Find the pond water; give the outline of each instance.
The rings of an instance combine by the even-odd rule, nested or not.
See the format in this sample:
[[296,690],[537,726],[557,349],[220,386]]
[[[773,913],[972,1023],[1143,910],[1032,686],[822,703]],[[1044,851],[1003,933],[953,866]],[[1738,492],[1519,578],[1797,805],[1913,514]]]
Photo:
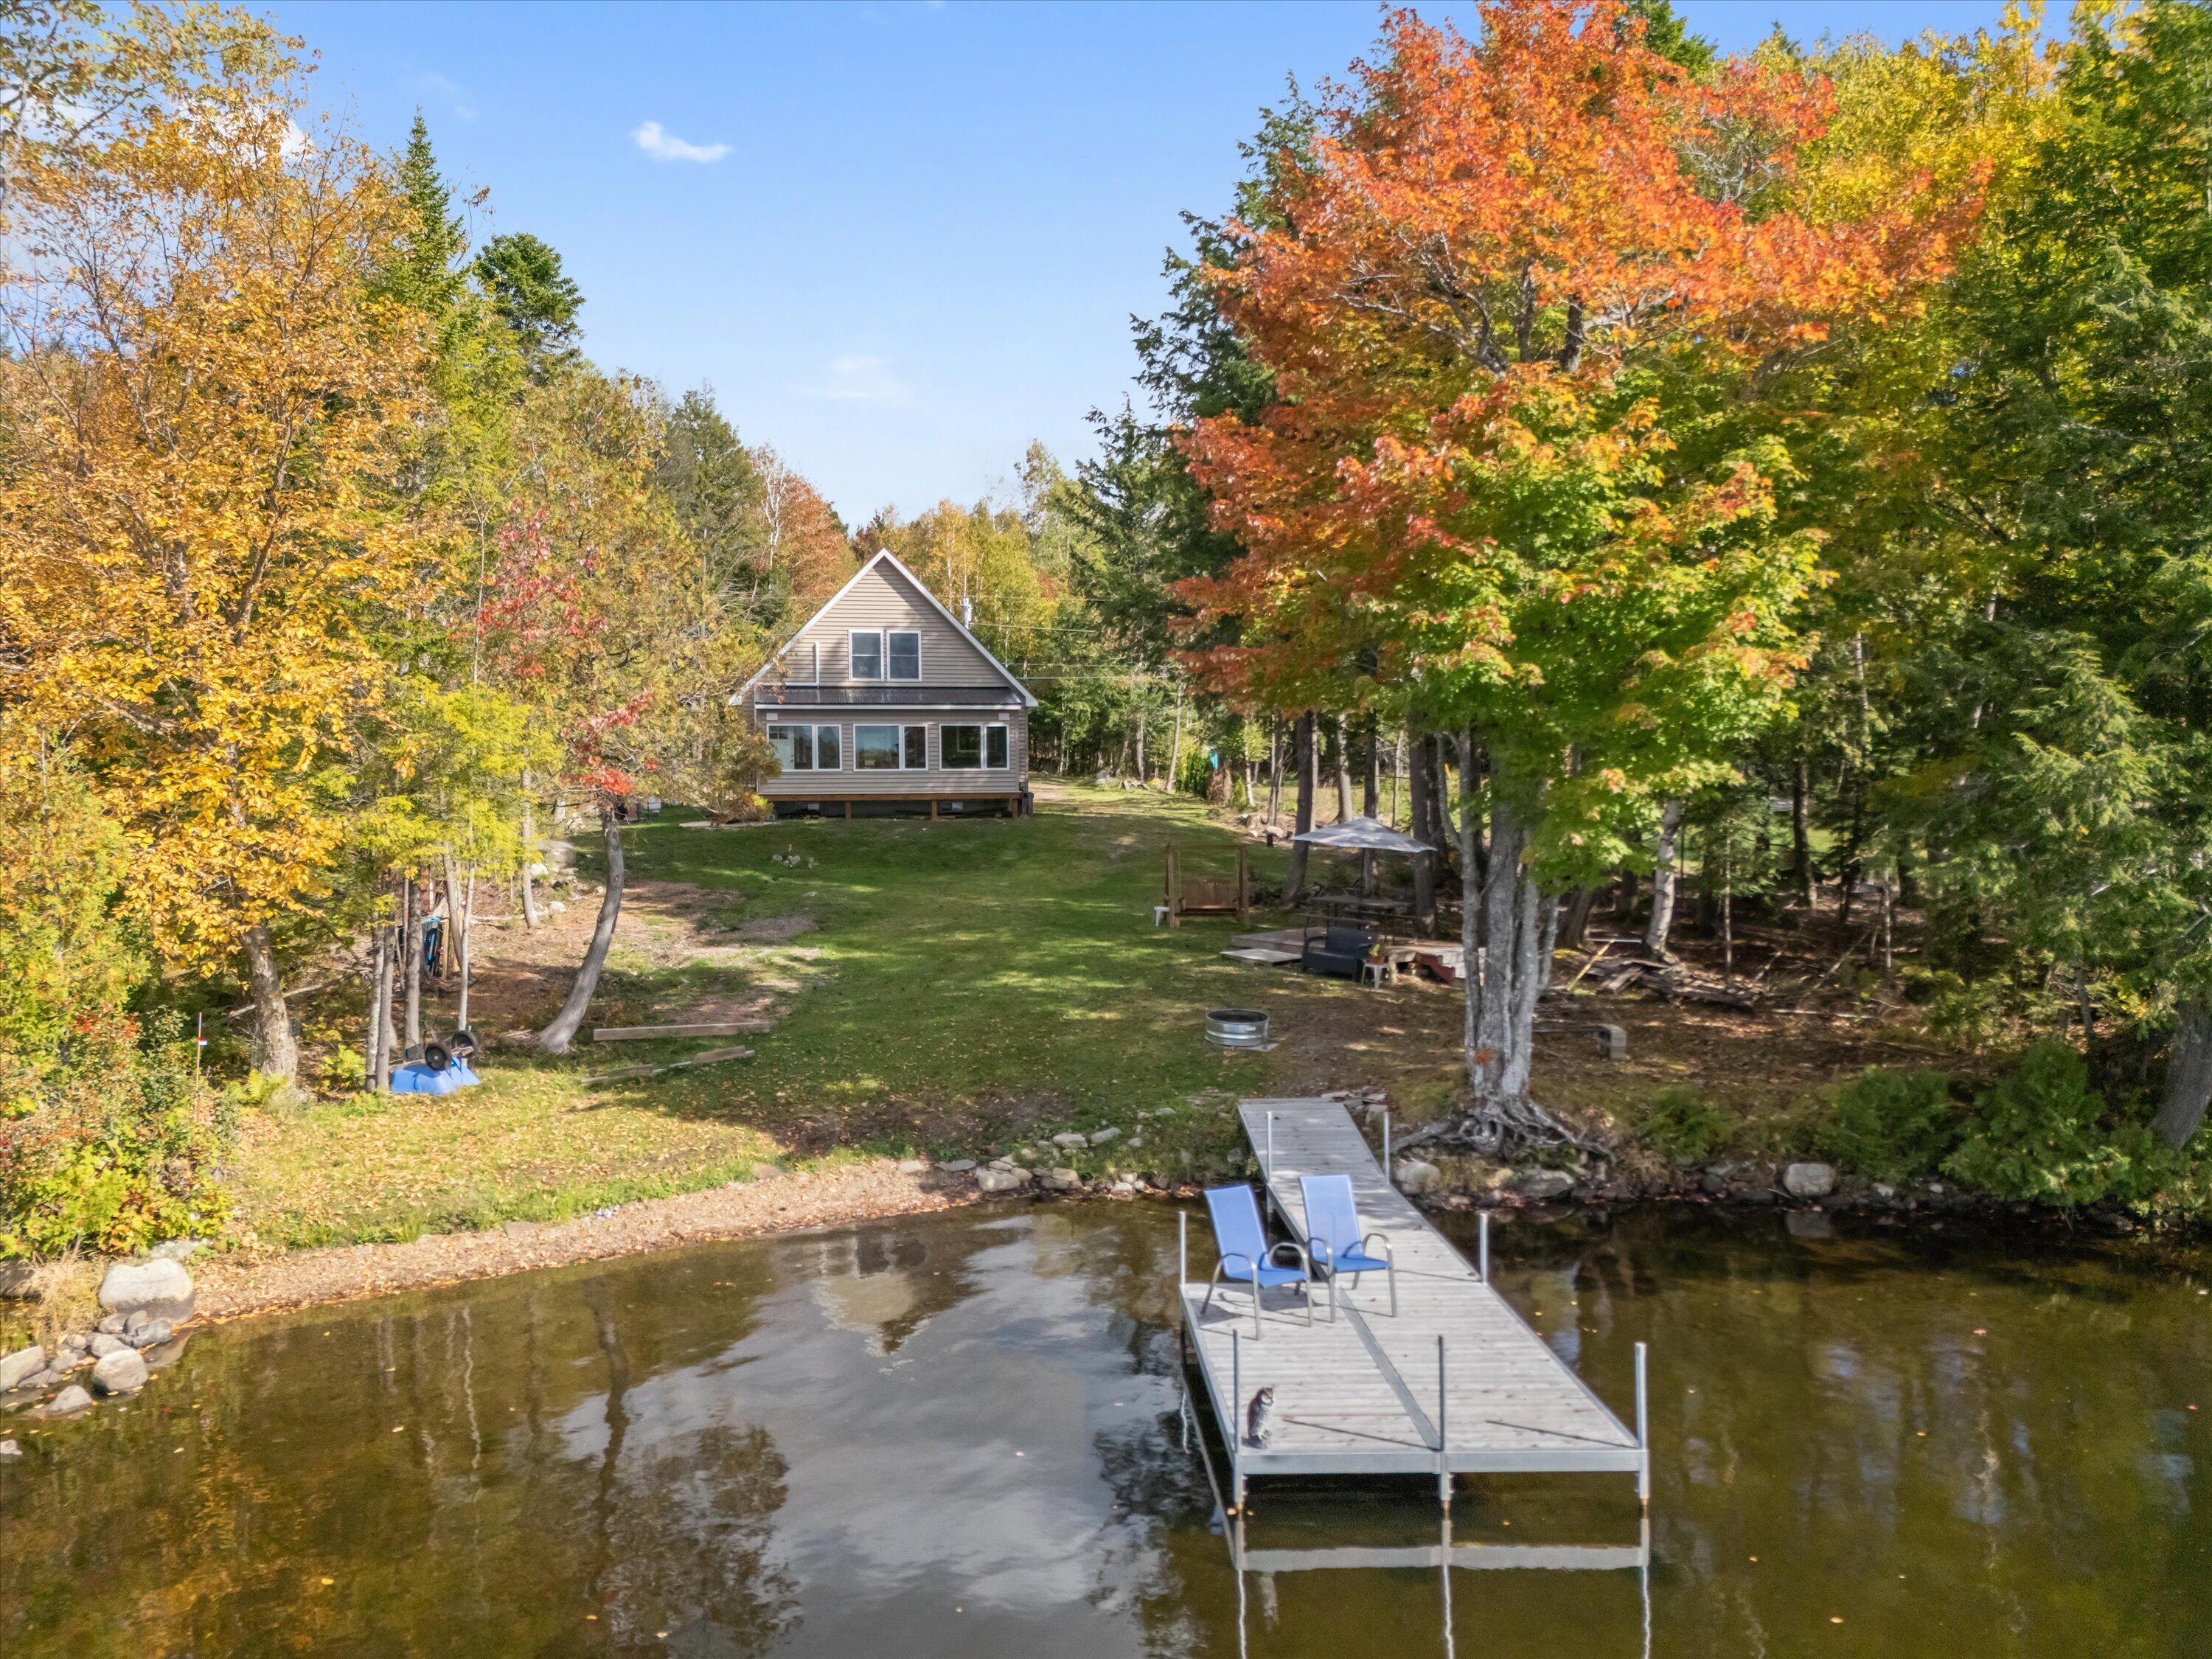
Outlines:
[[[137,1402],[25,1434],[29,1455],[0,1469],[0,1653],[556,1654],[1077,1656],[1755,1655],[2199,1656],[2212,1652],[2212,1257],[2114,1243],[2002,1241],[1844,1222],[1829,1237],[1794,1237],[1779,1216],[1648,1212],[1498,1230],[1497,1283],[1602,1396],[1627,1412],[1633,1342],[1650,1342],[1656,1474],[1650,1571],[1237,1570],[1183,1402],[1170,1291],[1176,1231],[1167,1206],[1091,1204],[986,1210],[551,1272],[205,1331]],[[1455,1543],[1634,1545],[1640,1516],[1628,1476],[1462,1479],[1450,1520]],[[1438,1542],[1439,1510],[1423,1481],[1329,1487],[1259,1483],[1243,1543],[1253,1552]]]

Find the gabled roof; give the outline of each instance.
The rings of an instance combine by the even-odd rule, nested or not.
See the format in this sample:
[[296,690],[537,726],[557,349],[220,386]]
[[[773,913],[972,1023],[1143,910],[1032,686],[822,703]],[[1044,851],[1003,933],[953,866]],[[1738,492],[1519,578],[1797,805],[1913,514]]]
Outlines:
[[878,566],[886,563],[896,571],[933,608],[975,649],[1020,696],[1026,708],[1036,708],[1038,701],[972,632],[939,600],[928,586],[887,549],[878,552],[769,657],[763,665],[738,688],[727,701],[734,706],[772,669],[795,641],[820,617],[839,603],[862,579]]

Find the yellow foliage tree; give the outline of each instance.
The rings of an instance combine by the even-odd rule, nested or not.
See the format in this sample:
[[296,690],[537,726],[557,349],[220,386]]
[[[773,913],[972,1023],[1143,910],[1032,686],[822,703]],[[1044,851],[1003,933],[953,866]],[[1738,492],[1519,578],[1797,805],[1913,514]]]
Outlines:
[[70,732],[136,847],[131,896],[165,957],[203,973],[243,967],[258,1017],[260,1067],[289,1079],[298,1064],[280,974],[280,945],[313,920],[344,836],[349,731],[385,680],[374,635],[435,572],[445,550],[434,520],[396,492],[422,422],[427,362],[421,314],[371,295],[368,283],[403,220],[399,200],[365,149],[337,135],[301,131],[301,76],[280,41],[264,33],[265,54],[228,57],[205,78],[131,106],[72,145],[15,152],[0,288],[0,693],[25,729]]

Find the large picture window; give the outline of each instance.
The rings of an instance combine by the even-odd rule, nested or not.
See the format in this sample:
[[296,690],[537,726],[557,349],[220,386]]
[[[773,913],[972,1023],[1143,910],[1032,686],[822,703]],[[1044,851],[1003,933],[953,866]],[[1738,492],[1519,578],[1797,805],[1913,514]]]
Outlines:
[[901,732],[899,726],[889,725],[855,725],[854,729],[854,770],[899,769],[901,765]]
[[848,634],[848,660],[850,678],[856,680],[875,680],[883,678],[883,637],[880,632],[854,630]]
[[986,726],[948,723],[940,728],[941,765],[947,769],[1007,769],[1010,765],[1009,728],[1003,725]]
[[886,634],[888,678],[893,681],[919,682],[921,677],[921,636],[919,632],[894,630]]
[[769,725],[767,737],[784,773],[841,769],[840,728],[835,725]]
[[927,766],[927,728],[920,726],[856,725],[854,728],[854,769],[859,770],[884,769],[924,769]]

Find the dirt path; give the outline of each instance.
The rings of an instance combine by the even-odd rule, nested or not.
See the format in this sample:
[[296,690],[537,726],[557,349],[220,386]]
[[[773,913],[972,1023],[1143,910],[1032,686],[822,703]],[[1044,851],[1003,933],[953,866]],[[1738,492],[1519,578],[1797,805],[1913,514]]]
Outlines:
[[297,1307],[337,1303],[531,1270],[670,1249],[951,1208],[975,1200],[975,1183],[966,1176],[905,1173],[887,1159],[865,1164],[763,1179],[620,1206],[612,1214],[553,1224],[511,1223],[482,1232],[426,1236],[408,1243],[362,1245],[300,1251],[257,1263],[210,1262],[195,1275],[199,1319],[224,1322]]

